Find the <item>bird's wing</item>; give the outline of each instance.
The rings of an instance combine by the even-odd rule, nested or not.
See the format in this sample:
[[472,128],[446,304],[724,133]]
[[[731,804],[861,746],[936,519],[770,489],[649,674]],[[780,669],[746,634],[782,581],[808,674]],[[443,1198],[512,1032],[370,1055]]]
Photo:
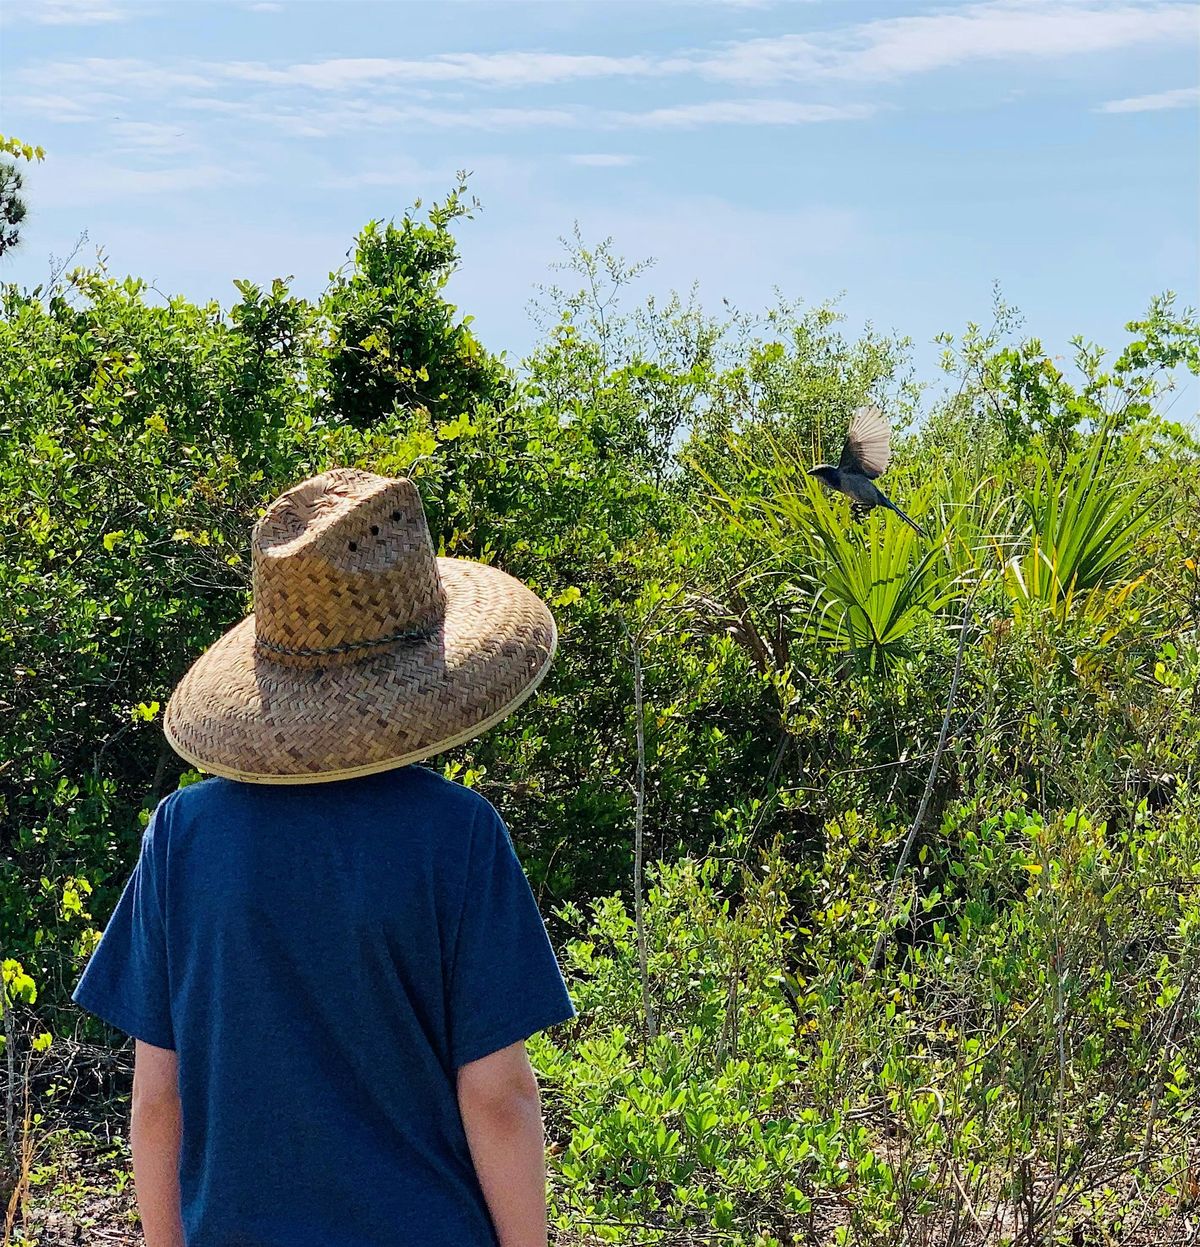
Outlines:
[[877,406],[863,406],[854,412],[838,466],[839,470],[859,473],[870,478],[876,478],[886,471],[890,460],[890,429],[887,421]]

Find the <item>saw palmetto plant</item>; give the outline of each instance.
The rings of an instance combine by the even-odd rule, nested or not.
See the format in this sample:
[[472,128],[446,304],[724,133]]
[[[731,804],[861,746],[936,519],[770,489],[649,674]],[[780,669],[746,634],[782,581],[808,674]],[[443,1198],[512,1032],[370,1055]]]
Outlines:
[[1032,483],[1019,492],[1026,512],[1027,536],[1019,553],[1013,554],[997,546],[995,553],[1002,568],[1005,588],[1017,613],[1035,603],[1061,621],[1077,613],[1098,621],[1131,595],[1147,571],[1137,555],[1169,516],[1161,489],[1146,469],[1145,461],[1129,443],[1115,444],[1101,432],[1081,451],[1073,453],[1059,472],[1043,459],[1035,465]]
[[864,656],[871,665],[887,665],[901,651],[927,619],[954,597],[956,591],[936,548],[927,546],[906,522],[877,509],[856,527],[847,523],[846,507],[830,499],[813,483],[800,495],[777,497],[771,504],[782,517],[791,517],[798,541],[794,567],[812,605],[809,614],[813,633],[823,641]]
[[[849,505],[836,494],[827,493],[807,468],[808,447],[791,445],[760,428],[751,439],[731,439],[730,446],[744,471],[743,484],[754,483],[740,498],[734,498],[711,479],[716,504],[760,549],[753,576],[777,582],[772,596],[789,598],[789,612],[796,626],[820,642],[861,656],[873,667],[888,664],[901,653],[927,619],[956,595],[956,583],[938,545],[926,543],[907,519],[880,506],[856,523]],[[928,507],[931,491],[927,486],[910,495],[909,504],[919,515]]]

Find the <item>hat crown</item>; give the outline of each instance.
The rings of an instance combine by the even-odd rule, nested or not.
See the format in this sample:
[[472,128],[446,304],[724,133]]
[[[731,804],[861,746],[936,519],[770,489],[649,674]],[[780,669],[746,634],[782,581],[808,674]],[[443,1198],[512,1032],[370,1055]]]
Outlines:
[[426,635],[445,618],[446,597],[420,496],[414,484],[406,478],[388,478],[355,469],[337,468],[305,481],[278,497],[255,526],[252,541],[252,569],[256,646],[265,658],[295,666],[326,666],[363,659],[410,636]]

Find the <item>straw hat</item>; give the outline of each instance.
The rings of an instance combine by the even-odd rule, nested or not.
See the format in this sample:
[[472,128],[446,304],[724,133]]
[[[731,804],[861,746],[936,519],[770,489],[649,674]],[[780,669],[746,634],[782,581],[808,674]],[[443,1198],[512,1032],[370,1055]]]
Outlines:
[[549,608],[514,577],[483,563],[435,556],[420,496],[412,482],[341,467],[305,481],[276,498],[252,532],[254,612],[222,637],[196,661],[173,692],[163,720],[167,740],[183,758],[204,771],[241,781],[277,784],[332,781],[399,767],[466,741],[497,724],[531,694],[550,667],[558,636]]

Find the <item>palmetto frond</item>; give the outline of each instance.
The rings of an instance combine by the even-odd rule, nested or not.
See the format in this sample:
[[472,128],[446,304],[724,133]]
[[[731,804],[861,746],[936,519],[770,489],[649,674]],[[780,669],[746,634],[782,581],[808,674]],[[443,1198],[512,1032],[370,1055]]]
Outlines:
[[1126,446],[1115,449],[1111,440],[1099,433],[1085,451],[1072,455],[1060,472],[1054,472],[1044,459],[1037,467],[1033,483],[1022,495],[1027,514],[1028,536],[1024,550],[1003,560],[1004,583],[1016,610],[1035,601],[1062,620],[1075,613],[1099,619],[1124,600],[1142,578],[1134,556],[1143,543],[1167,519],[1160,505],[1160,493],[1132,451]]

